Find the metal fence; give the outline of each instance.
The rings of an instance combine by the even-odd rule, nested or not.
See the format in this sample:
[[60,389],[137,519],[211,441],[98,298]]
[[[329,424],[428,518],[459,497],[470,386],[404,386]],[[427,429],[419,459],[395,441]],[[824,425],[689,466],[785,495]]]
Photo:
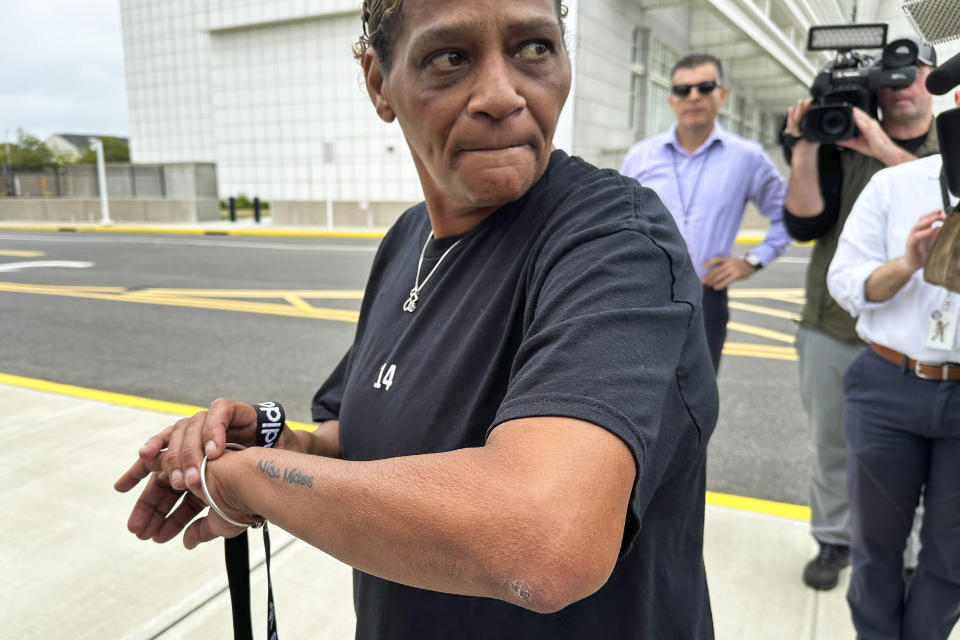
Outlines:
[[[111,163],[106,166],[107,191],[110,197],[149,198],[217,198],[216,172],[215,165],[206,163],[184,163],[161,165]],[[15,197],[99,197],[99,188],[96,164],[84,165],[70,165],[38,171],[5,171],[0,178],[0,194]]]

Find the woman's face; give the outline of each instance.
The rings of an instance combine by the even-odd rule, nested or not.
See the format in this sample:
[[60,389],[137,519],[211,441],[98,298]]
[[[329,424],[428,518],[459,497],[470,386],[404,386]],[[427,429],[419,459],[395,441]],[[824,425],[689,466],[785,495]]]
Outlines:
[[380,117],[387,121],[398,120],[413,155],[431,214],[467,218],[490,212],[524,194],[545,171],[551,150],[553,134],[570,86],[570,68],[553,0],[477,0],[453,3],[448,0],[405,0],[401,25],[395,41],[393,63],[389,73],[381,68],[372,50],[365,53],[364,66],[368,89]]

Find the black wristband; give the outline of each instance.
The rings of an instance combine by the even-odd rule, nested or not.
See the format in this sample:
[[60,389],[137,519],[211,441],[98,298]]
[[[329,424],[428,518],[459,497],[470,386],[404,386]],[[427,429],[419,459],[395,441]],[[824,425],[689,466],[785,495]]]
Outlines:
[[274,446],[279,438],[285,423],[285,414],[283,408],[278,402],[266,401],[252,404],[257,414],[256,443],[257,446],[269,448]]
[[803,136],[796,136],[789,132],[783,131],[780,136],[780,141],[782,145],[786,148],[791,149],[795,146],[797,142],[803,139]]

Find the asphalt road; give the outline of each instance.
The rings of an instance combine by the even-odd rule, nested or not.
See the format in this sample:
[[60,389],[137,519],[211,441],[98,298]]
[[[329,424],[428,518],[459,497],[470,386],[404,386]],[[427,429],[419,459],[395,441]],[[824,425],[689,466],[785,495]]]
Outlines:
[[[203,406],[219,395],[248,400],[275,399],[283,401],[291,419],[309,422],[309,399],[348,347],[353,335],[360,294],[376,249],[377,240],[45,232],[0,230],[0,373],[33,378],[161,400]],[[710,445],[708,488],[720,492],[806,505],[810,443],[797,391],[797,365],[791,342],[801,304],[808,247],[792,247],[785,257],[731,289],[731,324],[719,378],[721,418]]]

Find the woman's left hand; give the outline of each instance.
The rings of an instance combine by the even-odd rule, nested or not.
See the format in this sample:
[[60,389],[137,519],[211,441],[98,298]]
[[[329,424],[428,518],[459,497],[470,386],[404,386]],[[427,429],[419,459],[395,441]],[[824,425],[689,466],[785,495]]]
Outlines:
[[185,489],[176,489],[171,486],[168,476],[161,468],[161,455],[151,461],[151,470],[142,460],[138,460],[114,486],[117,491],[126,492],[138,484],[139,480],[149,475],[147,484],[131,511],[127,524],[128,530],[142,540],[151,539],[159,543],[164,543],[175,537],[207,506],[201,497]]
[[[228,522],[211,509],[207,516],[193,521],[208,505],[201,490],[177,489],[170,484],[167,472],[163,470],[163,458],[167,451],[161,451],[157,456],[146,460],[140,459],[113,485],[117,491],[126,492],[138,484],[141,479],[150,476],[147,484],[133,507],[127,523],[128,530],[142,540],[151,539],[158,543],[166,543],[184,530],[184,545],[189,549],[218,537],[233,537],[243,532],[247,527],[239,527]],[[208,462],[207,484],[211,499],[232,518],[242,522],[246,517],[229,506],[211,468],[219,465]]]

